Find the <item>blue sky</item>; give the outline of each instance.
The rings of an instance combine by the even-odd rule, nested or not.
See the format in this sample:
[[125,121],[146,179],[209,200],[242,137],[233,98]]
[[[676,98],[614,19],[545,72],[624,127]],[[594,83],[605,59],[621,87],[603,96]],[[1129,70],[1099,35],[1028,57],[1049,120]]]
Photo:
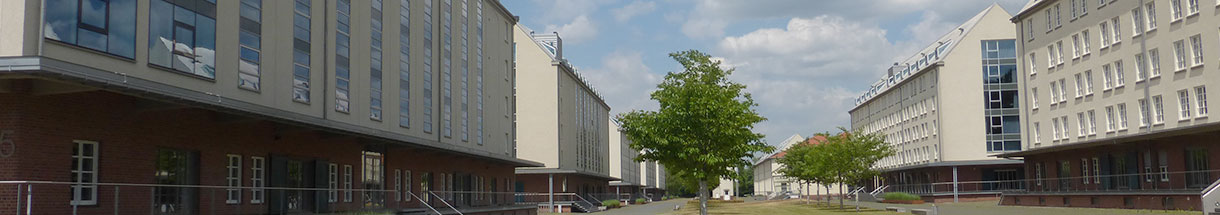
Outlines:
[[803,136],[849,126],[848,110],[852,108],[852,100],[878,79],[886,67],[897,59],[905,58],[992,4],[998,4],[1014,15],[1028,0],[655,0],[502,0],[503,4],[515,15],[520,17],[520,23],[537,32],[557,32],[565,39],[564,55],[588,79],[611,106],[612,115],[636,109],[656,109],[656,103],[647,97],[666,73],[681,70],[666,54],[694,48],[708,53],[737,69],[731,79],[747,85],[759,106],[759,112],[770,119],[756,126],[756,131],[767,135],[767,142],[774,145],[794,134]]

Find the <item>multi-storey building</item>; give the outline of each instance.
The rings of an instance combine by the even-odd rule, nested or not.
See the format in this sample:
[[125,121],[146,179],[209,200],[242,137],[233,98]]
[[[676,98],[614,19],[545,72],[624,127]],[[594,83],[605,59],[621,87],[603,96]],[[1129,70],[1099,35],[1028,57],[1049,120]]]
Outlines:
[[634,160],[639,156],[639,152],[630,148],[631,140],[619,130],[619,125],[613,121],[608,122],[609,127],[610,171],[610,176],[620,180],[609,181],[612,192],[618,199],[633,203],[631,200],[641,197],[643,185],[640,177],[641,167],[640,163]]
[[556,34],[535,34],[522,25],[515,28],[515,67],[518,72],[517,98],[523,102],[517,103],[517,137],[519,157],[543,163],[544,167],[525,167],[516,169],[518,191],[537,193],[574,193],[584,196],[591,194],[603,194],[609,191],[609,181],[618,179],[610,176],[609,107],[604,101],[563,57],[562,39]]
[[[1020,160],[993,159],[990,155],[1021,150],[1019,104],[1022,83],[1016,76],[1016,60],[1015,33],[1008,21],[1009,14],[997,5],[992,5],[909,58],[894,64],[880,81],[872,85],[869,91],[857,99],[857,106],[850,111],[853,129],[862,132],[885,134],[887,142],[896,150],[896,155],[882,159],[876,167],[883,171],[882,176],[872,186],[887,186],[888,190],[915,193],[927,198],[956,200],[960,196],[993,196],[1001,190],[1019,188],[1018,184],[995,183],[987,181],[1022,179]],[[973,182],[971,186],[955,186],[960,182]]]
[[780,171],[786,167],[778,161],[786,155],[785,150],[789,149],[797,144],[820,144],[827,140],[825,136],[821,135],[815,135],[807,139],[795,134],[784,140],[776,151],[759,160],[753,164],[754,170],[754,195],[759,195],[767,197],[769,199],[784,196],[796,195],[800,196],[819,195],[838,194],[843,193],[837,184],[832,185],[828,188],[820,184],[813,183],[803,184],[791,178],[784,176]]
[[462,211],[531,213],[532,207],[513,206],[511,196],[473,194],[469,192],[509,191],[515,177],[514,168],[543,165],[515,158],[513,141],[513,69],[511,65],[514,17],[496,0],[359,0],[228,1],[200,0],[106,0],[5,1],[0,38],[0,141],[0,193],[6,196],[27,195],[23,200],[6,199],[0,205],[0,214],[28,210],[38,214],[239,214],[322,213],[340,211],[391,210],[418,210],[450,204]]
[[1220,154],[1220,148],[1208,142],[1219,135],[1217,124],[1209,119],[1207,87],[1219,84],[1216,66],[1220,66],[1220,47],[1217,30],[1220,24],[1216,11],[1220,3],[1214,0],[1080,1],[1036,0],[1028,3],[1011,21],[1016,24],[1021,80],[1027,83],[1024,88],[1029,94],[1023,99],[1028,105],[1023,107],[1025,151],[998,155],[1007,158],[1024,158],[1028,192],[1009,193],[1002,204],[1084,207],[1179,209],[1200,209],[1199,191],[1220,177],[1220,159],[1208,159],[1213,154]]

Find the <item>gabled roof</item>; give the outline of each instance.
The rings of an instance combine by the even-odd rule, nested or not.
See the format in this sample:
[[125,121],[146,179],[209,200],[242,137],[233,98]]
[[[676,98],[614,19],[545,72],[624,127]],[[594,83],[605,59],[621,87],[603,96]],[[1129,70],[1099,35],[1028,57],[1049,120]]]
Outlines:
[[895,86],[902,82],[907,78],[912,77],[919,73],[923,69],[942,61],[944,56],[955,50],[958,43],[967,35],[972,32],[982,19],[988,14],[992,12],[998,12],[1008,16],[1007,11],[997,4],[993,3],[992,5],[983,10],[954,29],[946,33],[923,49],[907,58],[897,62],[896,71],[891,72],[894,74],[886,74],[873,84],[865,94],[858,97],[855,102],[855,106],[848,112],[851,112],[865,104],[872,101],[876,96],[883,94],[893,86]]

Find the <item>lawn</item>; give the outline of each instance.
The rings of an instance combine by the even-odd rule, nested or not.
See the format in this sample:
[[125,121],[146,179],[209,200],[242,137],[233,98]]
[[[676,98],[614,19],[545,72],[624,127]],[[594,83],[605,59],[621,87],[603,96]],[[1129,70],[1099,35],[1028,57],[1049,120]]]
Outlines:
[[[810,204],[803,204],[801,200],[795,200],[773,201],[739,202],[733,202],[709,201],[709,214],[756,214],[779,215],[824,215],[839,214],[872,215],[907,214],[903,213],[888,212],[880,210],[867,208],[861,208],[858,214],[852,206],[845,206],[846,210],[839,210],[837,204],[829,207],[824,205],[817,206]],[[683,209],[667,214],[672,215],[696,215],[699,213],[698,206],[698,201],[691,200],[681,208]]]

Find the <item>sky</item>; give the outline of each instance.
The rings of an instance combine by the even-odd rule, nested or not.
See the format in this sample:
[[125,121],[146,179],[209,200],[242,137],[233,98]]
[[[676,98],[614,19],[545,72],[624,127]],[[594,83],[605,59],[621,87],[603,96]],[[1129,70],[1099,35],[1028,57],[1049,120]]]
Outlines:
[[681,67],[668,57],[668,53],[694,49],[707,53],[736,70],[729,79],[746,85],[758,105],[757,112],[769,119],[755,126],[755,131],[766,135],[765,142],[775,146],[795,133],[804,137],[823,132],[838,132],[837,127],[850,127],[848,111],[854,107],[853,100],[879,79],[892,62],[909,57],[992,4],[997,4],[1013,15],[1029,0],[663,0],[501,0],[509,11],[520,18],[519,23],[538,33],[558,32],[564,40],[564,55],[593,86],[611,107],[611,115],[638,110],[657,110],[657,103],[648,97],[667,72],[681,72]]

